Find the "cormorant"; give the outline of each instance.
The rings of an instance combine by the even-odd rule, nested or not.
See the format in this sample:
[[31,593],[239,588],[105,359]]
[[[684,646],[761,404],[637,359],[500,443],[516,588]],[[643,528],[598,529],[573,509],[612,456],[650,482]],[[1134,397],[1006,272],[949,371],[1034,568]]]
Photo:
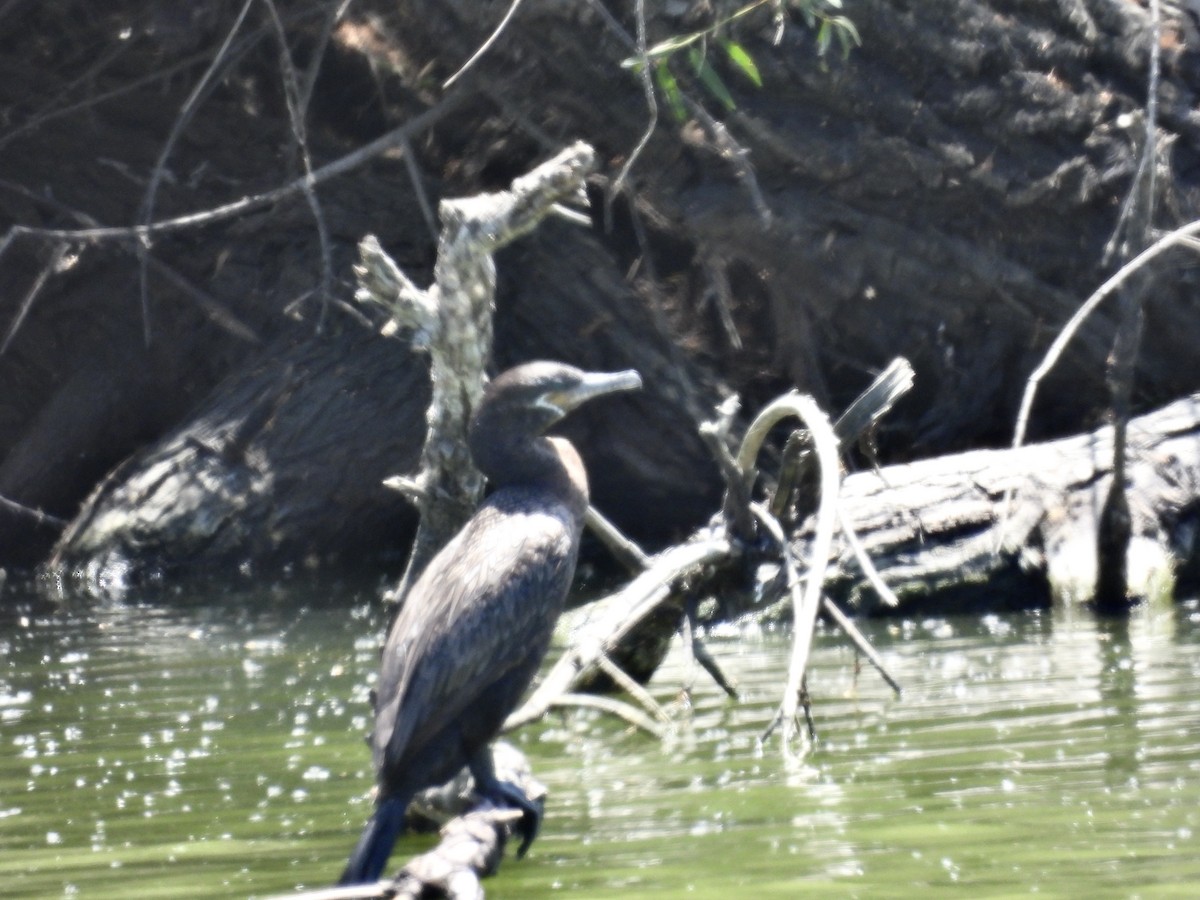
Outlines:
[[507,370],[489,384],[470,423],[468,443],[474,461],[494,491],[455,537],[431,560],[408,594],[386,640],[376,694],[375,723],[371,743],[378,784],[376,806],[341,877],[341,884],[371,883],[381,877],[396,838],[405,830],[405,810],[416,792],[448,780],[467,764],[478,792],[500,804],[517,806],[524,811],[522,853],[535,835],[541,814],[514,786],[496,779],[488,746],[531,681],[546,652],[573,577],[588,495],[586,473],[577,451],[565,438],[545,436],[547,429],[581,403],[604,394],[641,387],[637,372],[589,373],[561,363],[532,362]]

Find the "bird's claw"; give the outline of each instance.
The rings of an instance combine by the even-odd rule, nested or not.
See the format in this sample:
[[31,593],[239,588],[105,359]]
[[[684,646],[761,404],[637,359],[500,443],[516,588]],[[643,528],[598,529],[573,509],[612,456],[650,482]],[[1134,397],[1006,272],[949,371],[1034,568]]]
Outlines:
[[540,802],[531,800],[520,788],[511,783],[497,780],[490,785],[489,798],[499,805],[514,807],[520,810],[522,814],[519,828],[522,834],[522,840],[516,852],[518,860],[523,857],[535,839],[540,829],[543,812]]

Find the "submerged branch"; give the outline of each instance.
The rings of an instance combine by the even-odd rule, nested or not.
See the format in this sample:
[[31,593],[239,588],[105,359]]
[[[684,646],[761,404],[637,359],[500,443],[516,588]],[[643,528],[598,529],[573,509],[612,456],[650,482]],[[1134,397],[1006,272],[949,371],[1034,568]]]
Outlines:
[[[769,419],[787,410],[801,419],[809,429],[820,465],[820,505],[817,515],[816,536],[811,546],[808,572],[804,591],[802,596],[794,569],[788,573],[789,586],[793,595],[795,629],[787,682],[778,716],[783,722],[785,747],[789,746],[795,735],[795,722],[802,684],[806,670],[828,561],[830,557],[837,516],[840,475],[836,437],[827,419],[812,398],[802,395],[789,395],[772,404],[759,416],[760,420]],[[783,542],[785,566],[790,561],[790,547],[785,537]]]

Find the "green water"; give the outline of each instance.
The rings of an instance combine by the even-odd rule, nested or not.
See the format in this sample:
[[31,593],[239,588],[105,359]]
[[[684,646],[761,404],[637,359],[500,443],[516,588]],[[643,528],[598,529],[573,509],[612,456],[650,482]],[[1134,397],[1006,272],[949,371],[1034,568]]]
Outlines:
[[[761,748],[756,739],[778,703],[788,647],[786,633],[732,631],[709,636],[710,648],[742,686],[742,701],[734,705],[699,678],[690,713],[678,704],[681,664],[674,658],[651,686],[679,723],[664,744],[593,713],[570,713],[516,734],[551,793],[542,835],[525,861],[508,860],[487,887],[490,898],[585,897],[1001,896],[1104,897],[1200,896],[1200,604],[1191,602],[1115,624],[1065,612],[864,624],[907,693],[897,702],[869,668],[856,675],[854,656],[833,633],[821,632],[809,680],[821,743],[800,760],[785,760],[776,739]],[[247,897],[327,885],[337,876],[368,809],[367,690],[376,665],[379,616],[368,593],[328,590],[318,599],[287,590],[57,612],[27,605],[11,583],[0,601],[0,897]],[[428,837],[401,842],[396,860],[427,847]]]

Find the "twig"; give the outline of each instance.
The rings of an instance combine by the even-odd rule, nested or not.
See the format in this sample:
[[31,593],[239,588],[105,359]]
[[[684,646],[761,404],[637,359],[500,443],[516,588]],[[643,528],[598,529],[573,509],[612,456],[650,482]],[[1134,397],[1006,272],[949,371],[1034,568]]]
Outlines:
[[884,680],[893,690],[898,697],[902,694],[902,687],[890,674],[884,665],[882,658],[853,622],[840,609],[829,597],[822,596],[822,608],[847,635],[859,650],[879,673]]
[[754,533],[753,518],[750,512],[751,494],[755,473],[739,466],[727,447],[719,425],[713,422],[705,422],[700,425],[699,434],[717,463],[726,485],[722,508],[722,517],[733,535],[743,541],[751,540]]
[[204,58],[204,54],[196,54],[174,64],[132,81],[83,100],[54,109],[45,110],[22,123],[6,131],[0,138],[0,150],[25,133],[35,130],[47,123],[79,111],[93,107],[159,81],[166,80],[196,64]]
[[[1143,326],[1143,299],[1150,278],[1144,274],[1122,290],[1119,299],[1120,318],[1109,359],[1108,373],[1113,429],[1113,452],[1112,475],[1099,517],[1097,531],[1097,568],[1093,601],[1097,610],[1106,613],[1120,613],[1129,609],[1128,553],[1131,537],[1131,517],[1126,489],[1127,433],[1134,380]],[[1145,136],[1138,168],[1110,246],[1123,259],[1146,244],[1154,214],[1157,159],[1157,96],[1159,84],[1161,35],[1159,0],[1150,0],[1151,27],[1149,32],[1150,62]]]
[[611,218],[612,206],[616,196],[622,190],[632,168],[652,137],[658,122],[658,106],[653,82],[650,72],[651,66],[648,53],[645,7],[645,0],[636,0],[635,9],[637,24],[637,38],[636,42],[639,65],[639,74],[649,114],[649,120],[644,132],[606,192],[604,212],[606,227],[611,228]]
[[631,573],[641,572],[649,566],[651,559],[637,544],[628,538],[593,506],[589,505],[585,515],[585,524],[590,531],[597,536],[615,558]]
[[734,350],[742,350],[743,343],[732,313],[733,296],[726,268],[729,260],[713,256],[704,261],[703,268],[708,277],[710,285],[709,292],[720,323],[728,341]]
[[0,506],[13,513],[31,518],[38,524],[43,524],[61,528],[67,525],[68,521],[38,509],[29,507],[0,494]]
[[1194,248],[1194,240],[1200,233],[1200,220],[1195,220],[1164,235],[1124,265],[1101,285],[1084,303],[1067,322],[1027,381],[1017,417],[1012,446],[1014,450],[1023,446],[1030,412],[1040,382],[1057,363],[1066,347],[1083,323],[1100,304],[1104,300],[1149,262],[1176,246]]
[[852,551],[863,573],[884,604],[895,609],[899,604],[899,599],[883,579],[849,521],[843,504],[839,503],[837,510],[838,523],[841,531]]
[[191,299],[209,319],[233,336],[250,344],[262,343],[259,335],[212,295],[198,287],[167,264],[156,258],[147,256],[146,262],[151,270],[166,280]]
[[729,680],[725,675],[703,641],[697,636],[693,637],[693,652],[696,660],[709,674],[721,689],[730,697],[734,699],[739,698],[736,682]]
[[[44,110],[20,124],[6,131],[0,138],[0,149],[27,133],[53,121],[83,110],[98,106],[150,85],[167,80],[208,58],[208,51],[201,51],[106,91],[56,109]],[[228,54],[230,62],[243,55],[256,44],[264,32],[260,29],[252,32],[236,44]],[[306,6],[287,16],[287,22],[301,22],[316,14],[319,8]],[[12,0],[13,5],[25,0]]]
[[187,126],[217,73],[227,61],[229,51],[255,0],[246,0],[208,67],[185,100],[154,165],[143,199],[139,219],[144,226],[151,221],[158,187],[165,173],[166,163],[178,140]]
[[443,89],[447,89],[475,64],[495,43],[513,18],[521,4],[523,0],[513,0],[505,15],[492,33],[459,70],[449,77],[443,84]]
[[[13,224],[0,240],[0,258],[22,238],[34,238],[49,241],[68,241],[88,244],[109,241],[133,241],[135,251],[148,267],[152,264],[144,246],[153,236],[214,224],[278,202],[296,193],[306,191],[327,180],[345,173],[398,146],[449,114],[463,102],[465,95],[460,93],[443,98],[441,102],[377,139],[305,176],[266,192],[250,196],[213,208],[151,223],[132,226],[91,226],[73,229],[53,228],[39,228]],[[229,322],[238,320],[226,311],[226,315],[213,315],[214,319],[227,328]],[[145,306],[147,298],[143,292],[144,329],[149,336],[149,321]],[[250,329],[233,329],[244,337]],[[211,316],[220,306],[208,310]],[[197,294],[188,292],[195,299]]]
[[[274,204],[304,190],[309,179],[301,177],[271,190],[239,199],[223,205],[146,224],[131,226],[101,226],[77,229],[37,228],[20,225],[13,225],[0,242],[0,257],[20,237],[36,237],[49,240],[64,240],[92,243],[110,240],[147,240],[162,234],[181,231],[222,221]],[[446,95],[437,105],[414,117],[402,125],[348,154],[322,166],[312,173],[311,184],[316,185],[352,170],[368,161],[396,148],[414,135],[422,132],[458,108],[466,100],[466,95],[460,92]]]
[[606,654],[602,654],[597,658],[598,667],[619,687],[632,697],[655,718],[664,723],[670,723],[670,718],[663,709],[648,691],[631,677]]
[[37,296],[42,290],[50,276],[57,270],[65,255],[68,244],[60,242],[54,249],[23,299],[5,337],[4,342],[0,346],[0,356],[4,355],[19,330],[30,310]]
[[[1178,246],[1194,248],[1194,239],[1200,232],[1200,220],[1195,220],[1164,235],[1124,265],[1098,288],[1069,320],[1052,343],[1046,354],[1027,381],[1020,405],[1012,443],[1013,451],[1023,446],[1032,405],[1041,381],[1058,362],[1067,345],[1084,322],[1103,301],[1143,267],[1165,252]],[[1015,489],[1011,488],[1005,494],[997,535],[1004,534],[1011,511],[1011,505]],[[998,542],[993,551],[998,554],[1001,549]]]
[[401,145],[403,159],[424,220],[431,236],[437,241],[439,233],[437,223],[421,173],[419,169],[409,140],[405,139]]
[[[158,156],[143,198],[139,220],[144,227],[152,220],[157,191],[166,169],[166,163],[176,143],[191,120],[202,99],[206,96],[216,74],[225,64],[229,50],[254,1],[246,0],[211,63],[186,99]],[[139,252],[142,262],[139,279],[141,292],[144,338],[148,346],[151,339],[147,277],[145,262],[147,247],[143,237],[143,246]]]
[[763,229],[769,229],[773,220],[773,214],[758,184],[754,169],[749,160],[749,151],[734,138],[726,125],[709,114],[702,104],[685,95],[683,96],[689,110],[709,133],[718,155],[729,163],[733,169],[736,178],[747,192]]
[[1143,144],[1129,193],[1125,197],[1111,238],[1105,248],[1104,261],[1108,262],[1119,254],[1126,255],[1131,241],[1141,244],[1144,240],[1154,204],[1157,161],[1157,141],[1158,95],[1161,67],[1161,28],[1159,0],[1149,0],[1150,26],[1148,30],[1149,54],[1149,69],[1147,81],[1147,98]]
[[[564,693],[554,699],[550,705],[556,707],[575,707],[592,708],[617,716],[632,725],[645,731],[658,739],[662,739],[665,734],[663,727],[635,707],[611,697],[592,694],[572,693]],[[509,729],[507,722],[505,728]]]
[[335,27],[348,10],[354,0],[332,0],[328,4],[329,12],[323,24],[301,87],[298,94],[298,105],[302,118],[306,117],[315,86],[329,41]]
[[268,10],[278,43],[283,90],[293,135],[300,153],[304,174],[302,191],[315,221],[321,254],[321,310],[317,326],[318,333],[322,331],[331,290],[333,268],[331,243],[326,223],[313,181],[312,159],[308,144],[300,84],[287,42],[286,32],[274,0],[263,0]]
[[695,682],[695,668],[696,664],[695,645],[695,627],[693,611],[693,604],[690,600],[685,606],[685,610],[680,625],[679,633],[681,638],[682,651],[684,655],[684,673],[681,689],[685,701],[690,705]]
[[[227,306],[180,274],[167,264],[152,256],[147,258],[149,267],[194,301],[209,319],[235,337],[253,344],[261,343],[261,339],[256,332],[247,325]],[[0,179],[0,187],[18,193],[32,201],[76,220],[86,227],[95,227],[98,223],[90,215],[71,208],[56,200],[37,193],[22,185]],[[127,244],[119,246],[137,256],[137,250]]]

